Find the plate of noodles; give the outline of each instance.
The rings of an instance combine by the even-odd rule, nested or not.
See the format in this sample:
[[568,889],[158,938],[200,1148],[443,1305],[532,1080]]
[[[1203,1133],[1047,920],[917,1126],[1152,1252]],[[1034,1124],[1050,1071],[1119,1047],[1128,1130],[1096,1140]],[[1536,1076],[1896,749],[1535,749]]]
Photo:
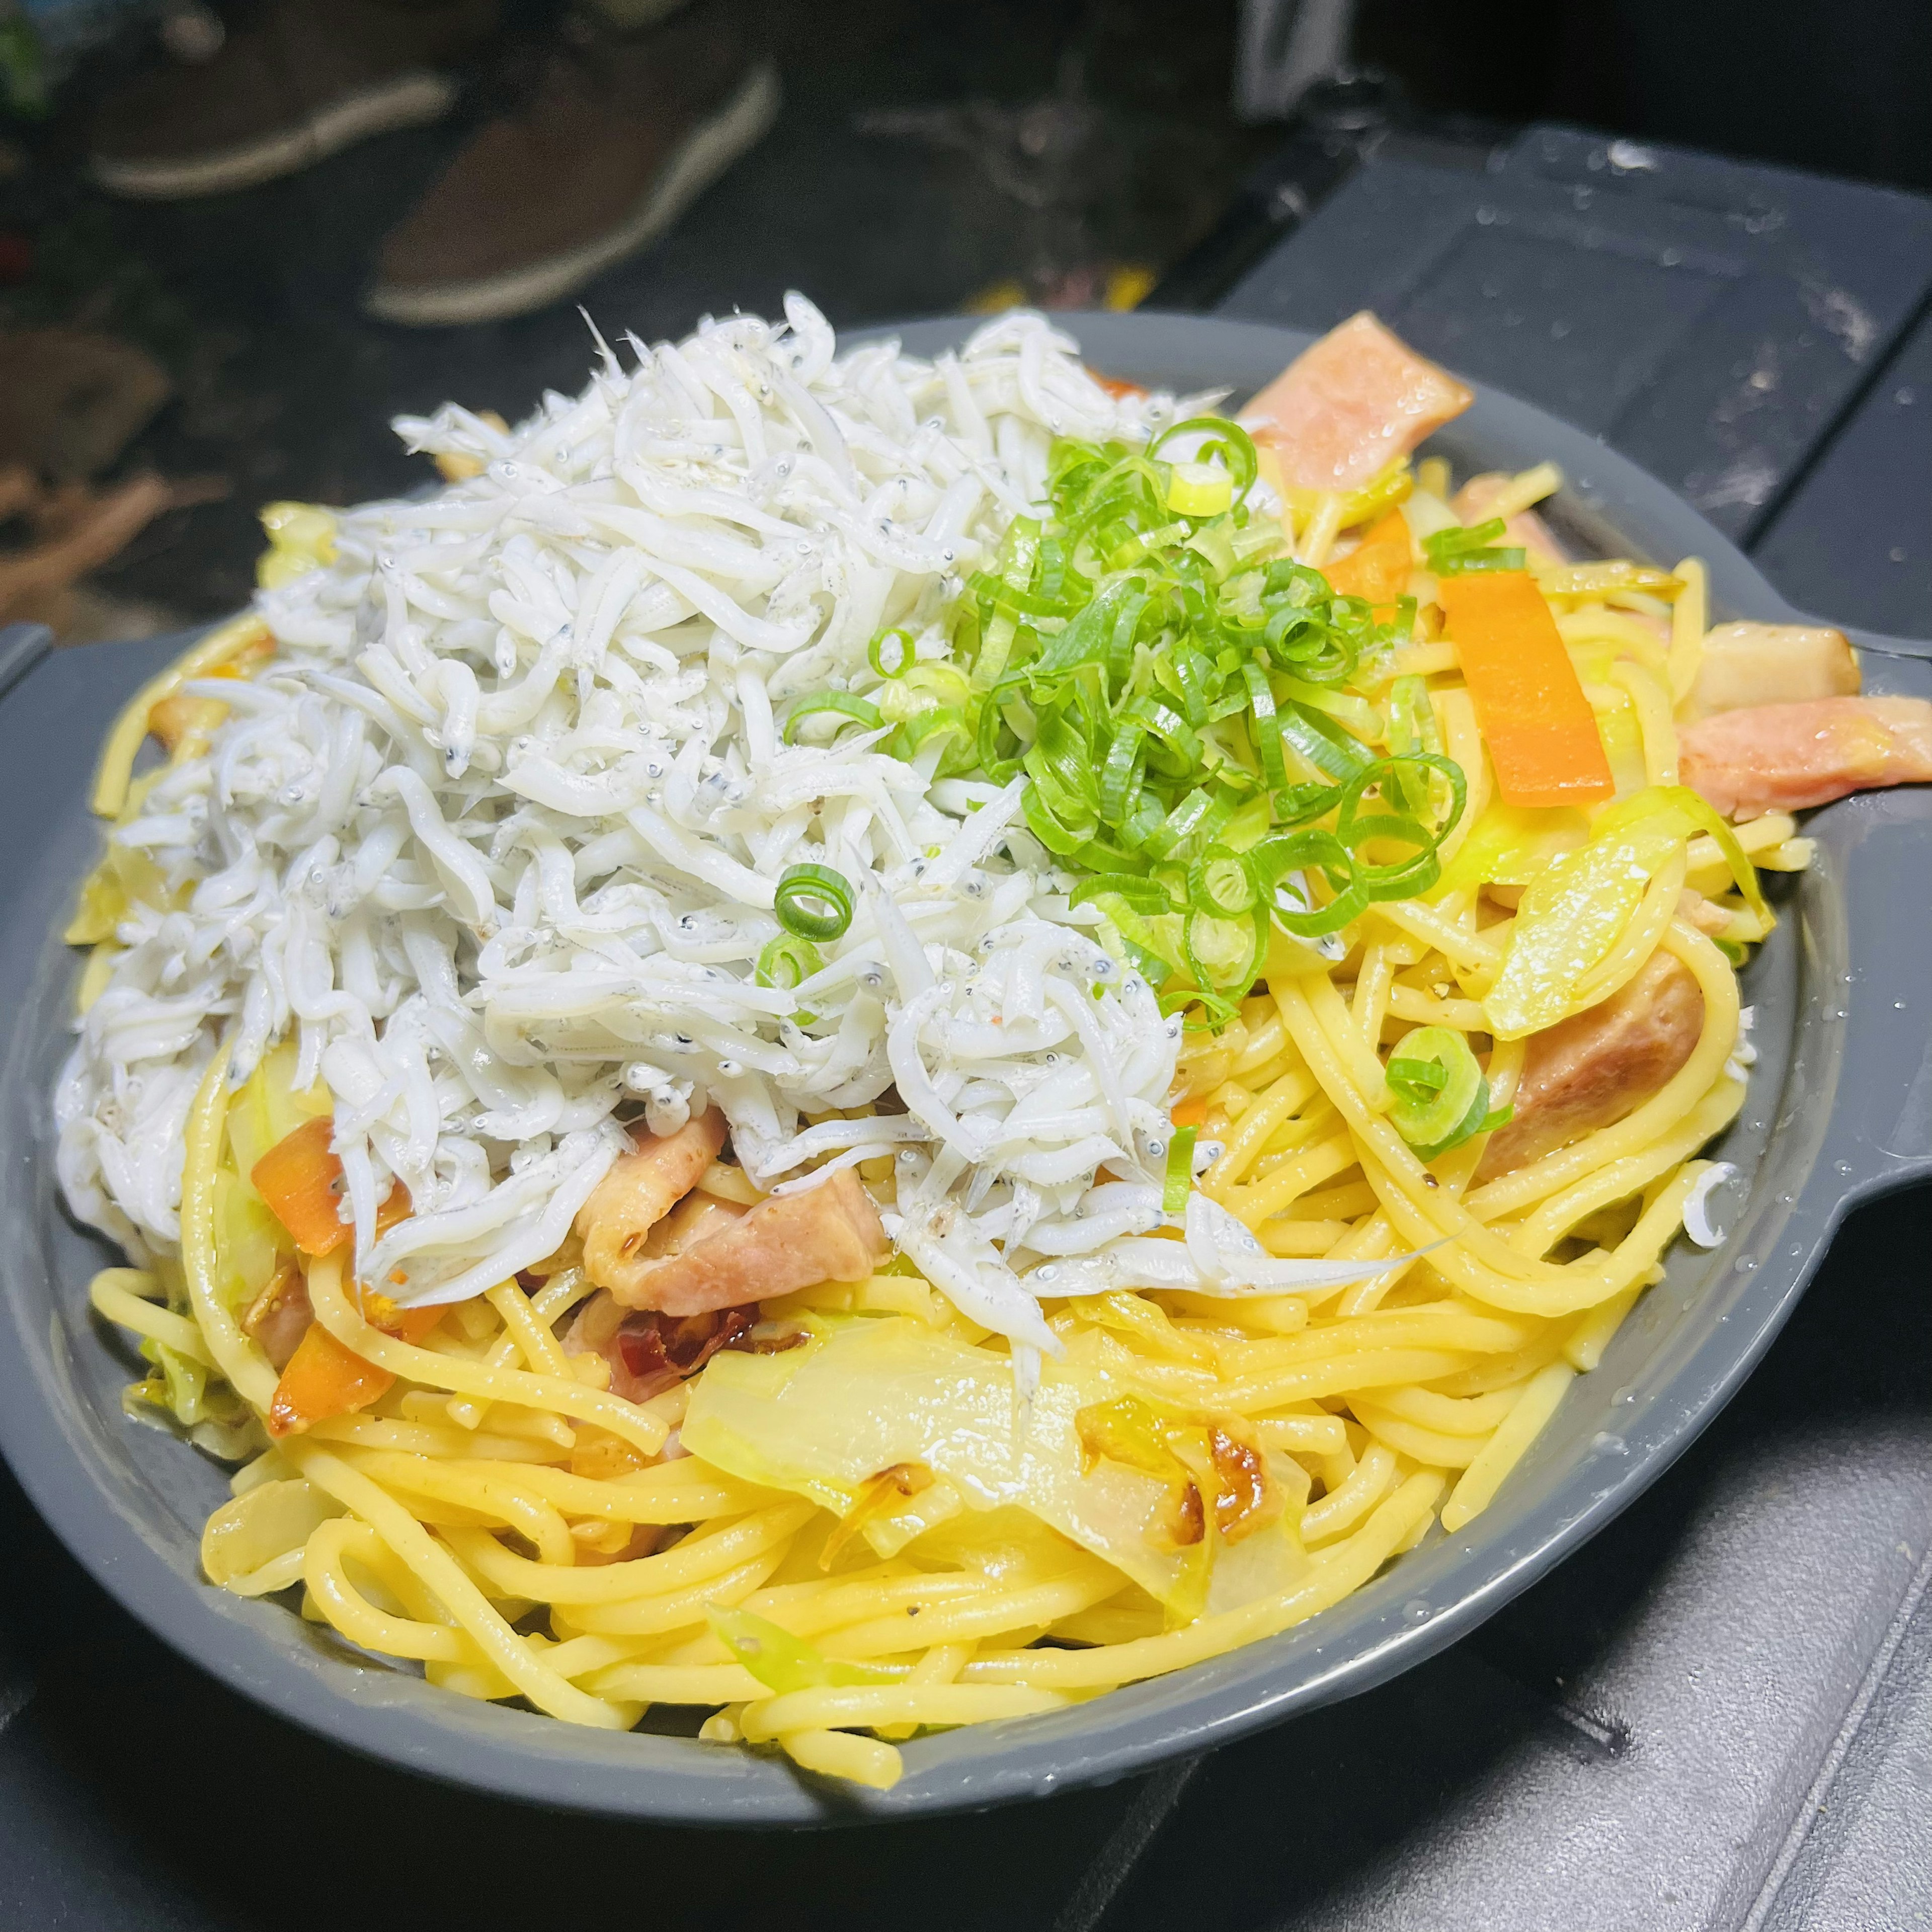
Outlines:
[[1922,965],[1932,938],[1932,682],[1918,648],[1808,622],[1663,485],[1536,410],[1464,386],[1364,316],[1325,336],[1160,315],[934,322],[845,344],[796,296],[782,320],[709,319],[681,344],[596,343],[589,386],[512,428],[453,405],[396,427],[444,478],[408,500],[345,510],[276,505],[253,608],[194,640],[49,658],[0,707],[10,907],[0,1440],[38,1507],[107,1588],[185,1654],[251,1697],[356,1749],[491,1792],[616,1814],[752,1825],[968,1808],[1119,1776],[1378,1683],[1468,1630],[1632,1500],[1710,1419],[1770,1342],[1850,1202],[1924,1172],[1932,1118]]

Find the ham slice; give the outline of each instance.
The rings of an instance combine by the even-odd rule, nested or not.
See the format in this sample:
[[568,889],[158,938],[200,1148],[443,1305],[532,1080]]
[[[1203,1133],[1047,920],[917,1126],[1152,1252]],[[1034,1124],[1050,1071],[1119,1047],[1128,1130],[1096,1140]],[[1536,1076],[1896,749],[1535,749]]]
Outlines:
[[1682,778],[1727,817],[1753,818],[1769,809],[1798,812],[1869,788],[1932,781],[1932,701],[1911,698],[1838,696],[1726,711],[1683,728],[1678,736]]
[[1469,406],[1473,393],[1440,368],[1417,355],[1367,311],[1362,311],[1322,337],[1246,405],[1239,419],[1256,438],[1275,448],[1287,484],[1300,489],[1345,492],[1359,488]]
[[1843,632],[1826,627],[1736,622],[1714,627],[1704,638],[1701,664],[1687,712],[1698,718],[1740,709],[1856,695],[1861,689],[1860,668]]
[[757,1205],[728,1227],[712,1232],[663,1262],[644,1262],[637,1271],[611,1286],[615,1300],[626,1306],[686,1316],[765,1300],[828,1280],[858,1281],[867,1279],[890,1249],[877,1210],[856,1176],[848,1168],[805,1193],[773,1197]]
[[634,1152],[618,1157],[580,1210],[574,1226],[584,1244],[584,1268],[590,1280],[614,1290],[635,1280],[641,1270],[656,1264],[644,1250],[650,1232],[694,1186],[722,1149],[728,1128],[722,1113],[714,1108],[670,1136],[647,1138]]
[[1688,1060],[1703,1030],[1704,1002],[1694,976],[1673,955],[1659,951],[1617,994],[1530,1037],[1510,1121],[1491,1135],[1476,1174],[1478,1184],[1525,1166],[1598,1129],[1614,1124],[1664,1086]]

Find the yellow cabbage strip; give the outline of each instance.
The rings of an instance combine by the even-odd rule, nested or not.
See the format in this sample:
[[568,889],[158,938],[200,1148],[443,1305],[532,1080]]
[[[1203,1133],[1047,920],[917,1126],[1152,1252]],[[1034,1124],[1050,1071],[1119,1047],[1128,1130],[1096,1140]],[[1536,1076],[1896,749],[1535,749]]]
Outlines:
[[1685,842],[1647,818],[1641,824],[1624,826],[1552,861],[1526,889],[1496,980],[1483,1002],[1493,1034],[1499,1039],[1518,1039],[1553,1025],[1583,1006],[1595,970],[1609,959],[1642,903],[1652,882],[1669,859],[1683,852]]

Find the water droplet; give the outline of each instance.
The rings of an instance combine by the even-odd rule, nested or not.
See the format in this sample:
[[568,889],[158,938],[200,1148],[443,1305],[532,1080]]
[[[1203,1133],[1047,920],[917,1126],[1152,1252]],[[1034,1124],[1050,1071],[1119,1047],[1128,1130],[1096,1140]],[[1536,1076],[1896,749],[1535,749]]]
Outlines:
[[1846,1160],[1841,1160],[1834,1163],[1836,1172],[1844,1175],[1849,1175],[1854,1172],[1852,1164]]
[[1902,1000],[1893,1002],[1894,1010],[1903,1011],[1906,1010],[1906,1002]]
[[1628,1444],[1622,1436],[1610,1432],[1600,1432],[1593,1438],[1592,1447],[1598,1454],[1607,1456],[1622,1456],[1628,1454]]
[[1412,1624],[1419,1624],[1426,1622],[1432,1614],[1432,1607],[1425,1598],[1418,1598],[1409,1600],[1403,1606],[1402,1613],[1406,1619]]
[[1634,1385],[1624,1384],[1615,1391],[1612,1399],[1613,1402],[1618,1405],[1627,1406],[1635,1403],[1638,1398],[1638,1392]]
[[1736,1264],[1738,1271],[1748,1271],[1754,1270],[1759,1264],[1756,1257],[1746,1257],[1739,1260]]

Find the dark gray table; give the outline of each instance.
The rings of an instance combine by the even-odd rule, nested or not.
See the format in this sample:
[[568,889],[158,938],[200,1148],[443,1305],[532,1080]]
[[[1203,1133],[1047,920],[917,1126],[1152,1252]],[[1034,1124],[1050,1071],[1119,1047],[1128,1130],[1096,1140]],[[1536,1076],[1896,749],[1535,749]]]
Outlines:
[[[1863,1932],[1932,1921],[1932,1325],[1926,1196],[1915,1192],[1867,1208],[1849,1225],[1804,1306],[1741,1399],[1643,1503],[1470,1640],[1381,1691],[1152,1778],[982,1817],[850,1834],[738,1840],[588,1823],[464,1797],[350,1759],[256,1712],[163,1651],[80,1574],[0,1474],[0,1928],[375,1929],[622,1917],[662,1927],[1167,1928],[1583,1932]],[[1734,533],[1802,606],[1898,636],[1932,636],[1932,202],[1704,158],[1537,129],[1496,152],[1388,146],[1233,292],[1227,312],[1318,327],[1371,305],[1426,350],[1580,422],[1658,471]]]

